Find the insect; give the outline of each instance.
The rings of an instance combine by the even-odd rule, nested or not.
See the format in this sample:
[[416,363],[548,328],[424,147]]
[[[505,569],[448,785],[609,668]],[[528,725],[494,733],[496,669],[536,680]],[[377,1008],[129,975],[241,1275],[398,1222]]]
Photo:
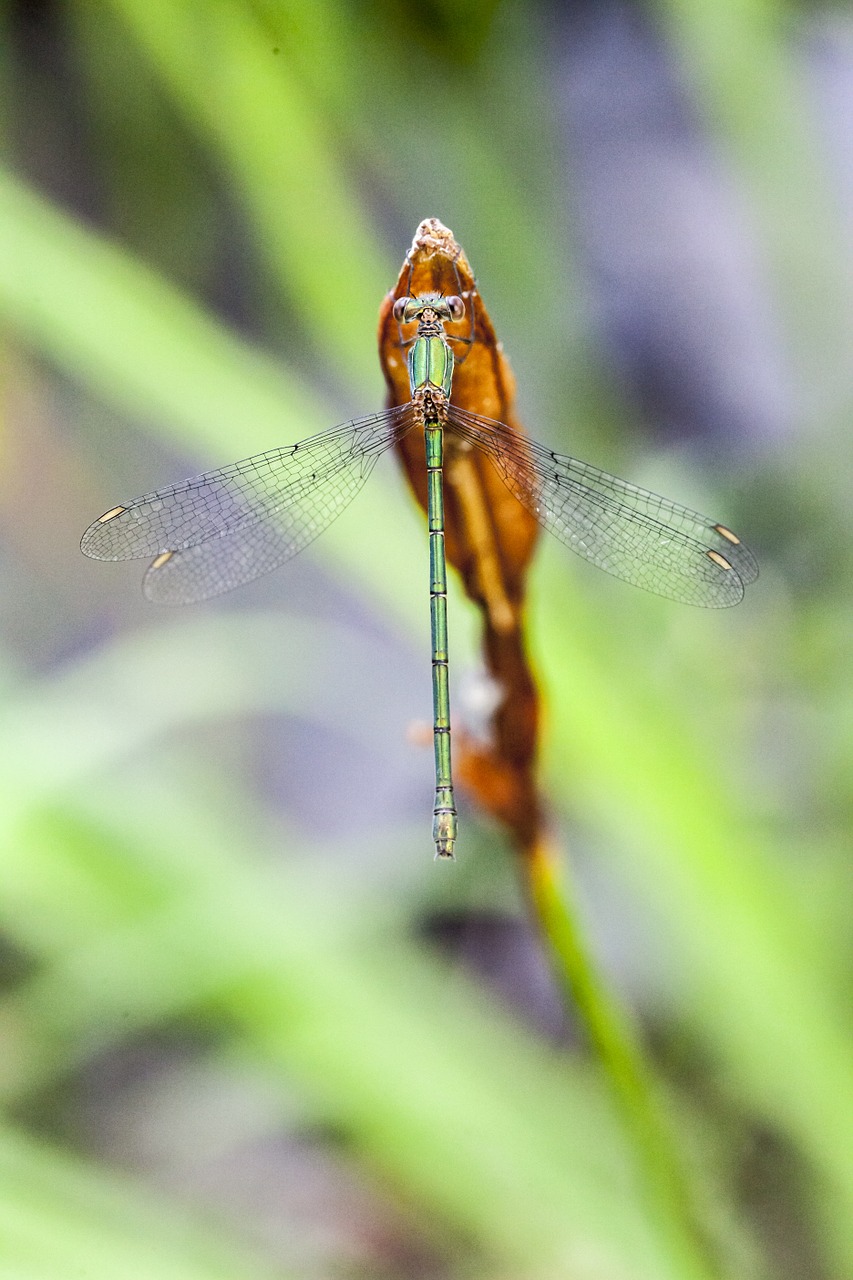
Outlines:
[[380,455],[416,428],[424,434],[427,473],[435,780],[433,831],[436,858],[452,858],[458,829],[451,768],[443,474],[445,436],[452,437],[455,447],[484,453],[514,496],[553,534],[585,559],[623,580],[676,601],[708,607],[734,606],[759,572],[754,556],[731,530],[694,511],[527,439],[505,424],[465,410],[452,402],[454,368],[458,360],[444,327],[465,317],[466,305],[461,296],[426,295],[397,298],[392,311],[398,325],[418,325],[407,356],[411,398],[407,403],[345,423],[293,445],[265,452],[113,507],[87,528],[80,545],[84,554],[103,561],[153,557],[142,586],[151,601],[174,604],[200,601],[232,589],[282,565],[321,534],[359,492]]

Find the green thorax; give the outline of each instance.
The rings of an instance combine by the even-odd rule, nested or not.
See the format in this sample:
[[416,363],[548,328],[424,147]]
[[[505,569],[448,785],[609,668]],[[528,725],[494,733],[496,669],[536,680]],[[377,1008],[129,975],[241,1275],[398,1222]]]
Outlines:
[[421,388],[431,387],[442,392],[445,397],[450,397],[454,367],[454,355],[444,336],[417,337],[410,349],[408,357],[408,366],[412,395]]
[[408,353],[408,367],[412,397],[421,389],[433,389],[449,399],[451,389],[455,358],[444,332],[444,324],[459,322],[465,316],[465,305],[462,298],[455,295],[426,294],[415,298],[404,296],[397,298],[393,305],[393,316],[400,326],[417,323],[417,335]]

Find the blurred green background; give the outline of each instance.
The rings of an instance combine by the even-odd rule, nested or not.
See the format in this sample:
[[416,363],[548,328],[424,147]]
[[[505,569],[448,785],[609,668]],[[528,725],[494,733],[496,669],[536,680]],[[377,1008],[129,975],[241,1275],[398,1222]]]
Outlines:
[[[0,4],[0,310],[2,314],[0,911],[2,915],[0,1275],[17,1278],[383,1277],[665,1280],[691,1276],[839,1278],[853,1275],[853,1037],[851,1033],[851,420],[853,416],[853,24],[848,7],[763,0],[577,0],[571,4],[379,0],[95,0],[79,3]],[[439,216],[463,244],[518,378],[520,415],[534,437],[719,517],[756,550],[763,574],[739,610],[714,613],[680,607],[622,586],[543,540],[530,593],[531,646],[547,705],[542,774],[593,950],[640,1025],[716,1244],[704,1261],[682,1255],[677,1233],[648,1210],[637,1153],[572,1013],[562,1010],[500,834],[463,806],[458,864],[434,865],[430,843],[431,755],[411,729],[430,717],[424,526],[390,457],[338,523],[285,571],[207,606],[172,612],[145,604],[139,565],[95,565],[77,551],[86,524],[122,499],[381,407],[375,317],[422,217]],[[475,620],[457,590],[450,602],[455,714],[475,730],[480,690]]]

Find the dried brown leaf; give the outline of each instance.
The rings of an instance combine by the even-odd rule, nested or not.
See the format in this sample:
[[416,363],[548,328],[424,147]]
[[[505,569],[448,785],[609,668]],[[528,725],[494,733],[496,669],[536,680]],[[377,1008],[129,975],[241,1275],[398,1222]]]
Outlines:
[[[517,848],[530,852],[541,834],[542,808],[535,779],[539,716],[538,690],[527,658],[523,627],[526,576],[539,532],[537,521],[511,494],[488,459],[459,439],[449,425],[445,437],[445,503],[447,560],[461,576],[466,593],[483,618],[483,651],[487,670],[499,696],[485,742],[454,725],[455,773],[470,796],[509,831]],[[391,309],[396,298],[430,293],[462,295],[466,304],[466,318],[446,328],[459,358],[453,381],[451,403],[521,430],[514,411],[515,381],[476,285],[468,260],[450,231],[434,218],[421,223],[395,286],[381,306],[379,330],[380,358],[392,406],[411,399],[405,349]],[[423,439],[413,431],[397,447],[409,482],[422,509],[427,509],[427,487]],[[413,326],[402,335],[404,339],[414,336]]]

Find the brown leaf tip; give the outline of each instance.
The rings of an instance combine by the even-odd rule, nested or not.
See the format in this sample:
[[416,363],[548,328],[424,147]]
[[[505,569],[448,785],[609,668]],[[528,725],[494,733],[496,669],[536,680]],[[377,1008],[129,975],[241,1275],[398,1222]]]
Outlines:
[[441,254],[448,257],[454,261],[458,259],[462,252],[461,248],[456,242],[452,232],[437,218],[429,218],[422,221],[418,227],[409,254],[409,258],[419,255],[430,256],[434,254]]

